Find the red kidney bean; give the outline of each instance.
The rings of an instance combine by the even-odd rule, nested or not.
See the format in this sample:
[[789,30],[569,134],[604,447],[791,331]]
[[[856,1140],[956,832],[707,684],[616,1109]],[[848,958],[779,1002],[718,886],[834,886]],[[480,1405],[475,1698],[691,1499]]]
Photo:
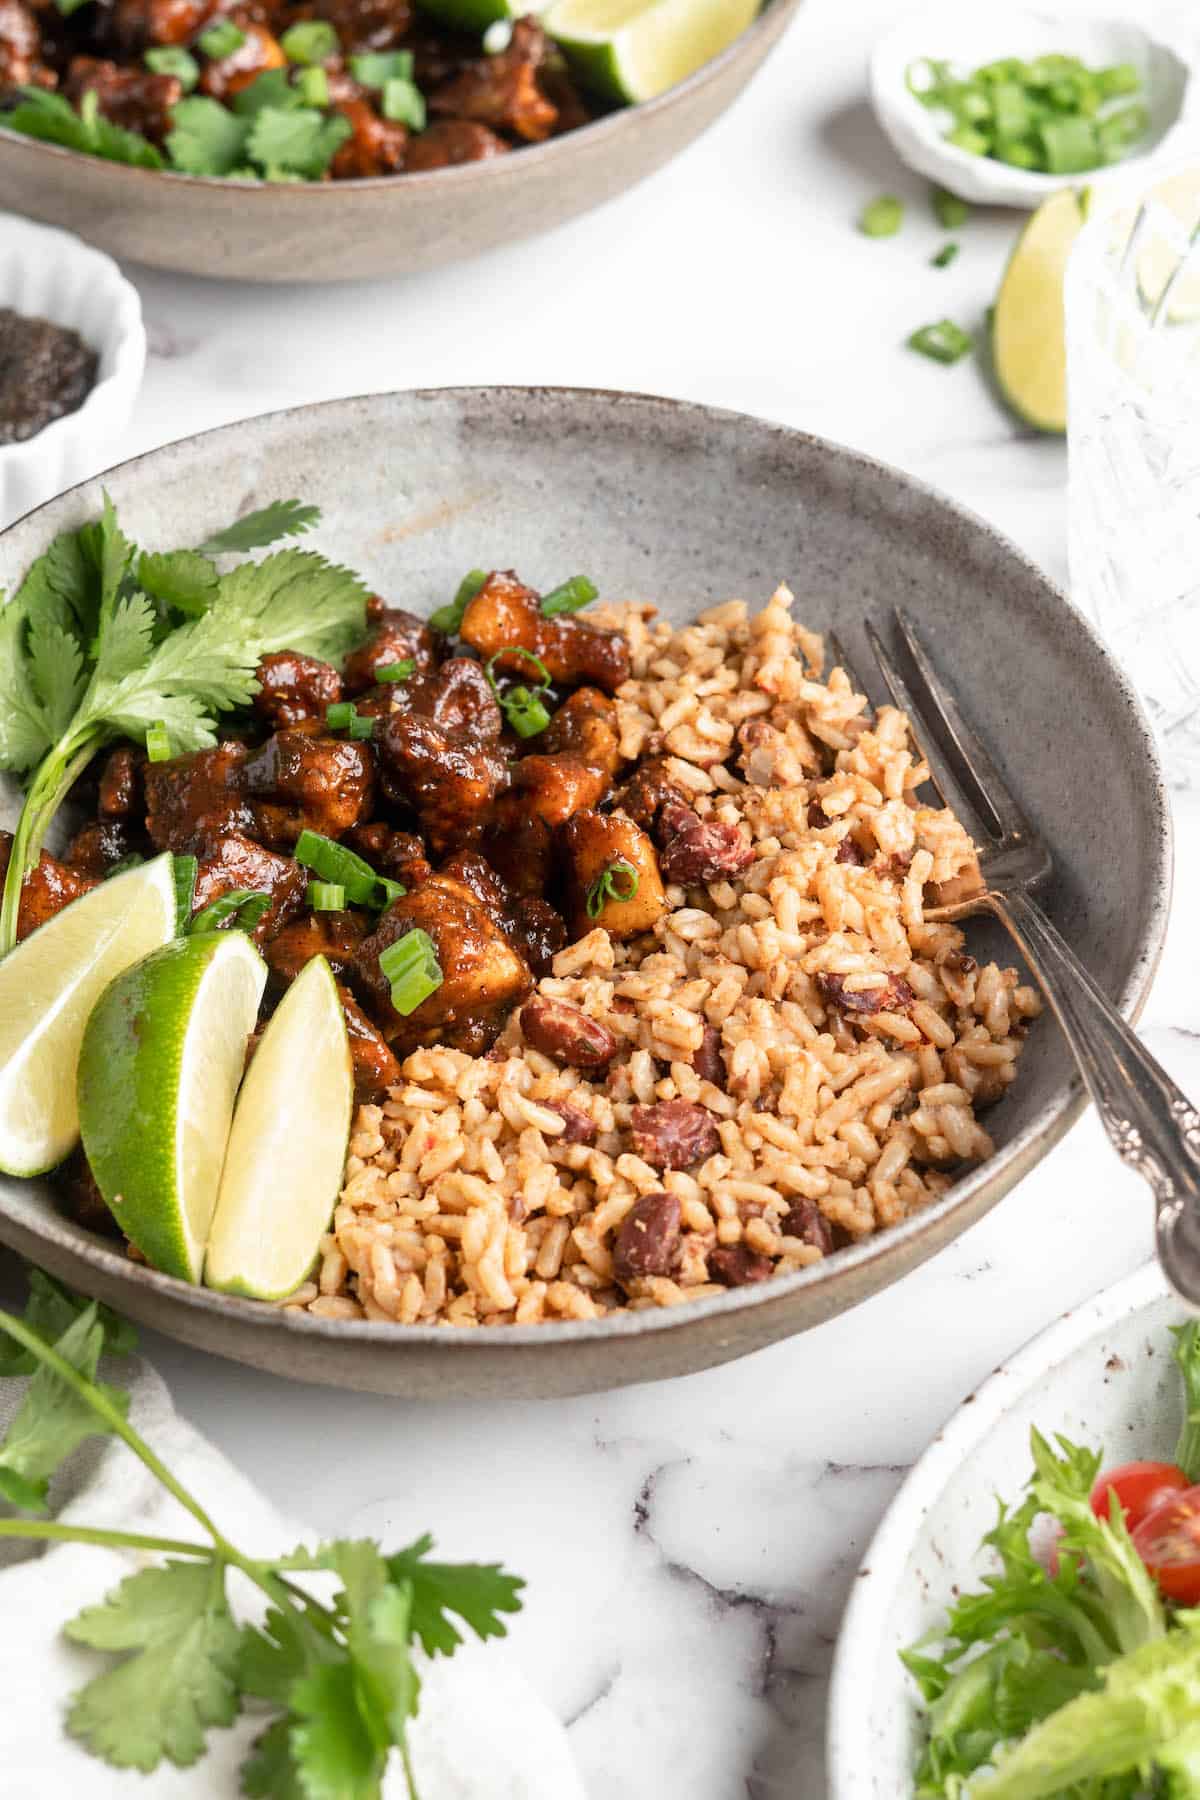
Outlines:
[[726,1071],[721,1048],[722,1041],[720,1032],[710,1024],[706,1022],[701,1043],[692,1056],[692,1065],[700,1079],[707,1081],[724,1090],[726,1081]]
[[794,1201],[781,1223],[781,1231],[786,1236],[796,1238],[828,1255],[832,1252],[835,1246],[832,1226],[815,1202],[805,1197]]
[[634,1149],[646,1162],[659,1169],[682,1170],[713,1154],[721,1147],[714,1117],[703,1107],[680,1099],[632,1108],[631,1126]]
[[557,1142],[591,1144],[595,1142],[598,1132],[597,1124],[583,1109],[567,1101],[549,1100],[543,1103],[564,1120],[565,1128]]
[[591,1071],[605,1071],[615,1056],[618,1047],[616,1038],[608,1028],[568,1002],[535,994],[520,1010],[520,1025],[526,1040],[532,1047],[563,1065]]
[[729,1247],[721,1246],[709,1252],[707,1256],[708,1273],[713,1280],[730,1287],[754,1284],[767,1279],[772,1273],[773,1265],[767,1257],[755,1253],[743,1244]]
[[744,873],[754,860],[754,851],[746,836],[737,826],[710,819],[704,821],[688,806],[667,804],[660,815],[660,830],[664,843],[659,860],[663,880],[689,885]]
[[819,991],[826,1000],[847,1015],[872,1015],[883,1011],[904,1013],[912,1005],[914,997],[912,989],[903,978],[892,974],[884,978],[880,986],[863,989],[847,989],[845,975],[819,973],[814,978]]
[[668,1275],[678,1249],[681,1232],[681,1212],[678,1198],[666,1192],[653,1192],[640,1198],[625,1217],[618,1231],[614,1251],[614,1268],[617,1282],[626,1287],[639,1277]]

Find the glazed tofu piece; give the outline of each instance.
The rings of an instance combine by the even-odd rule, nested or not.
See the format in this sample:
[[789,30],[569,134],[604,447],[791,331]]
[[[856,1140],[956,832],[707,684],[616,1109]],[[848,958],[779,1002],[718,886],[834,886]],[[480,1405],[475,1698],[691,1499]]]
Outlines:
[[535,817],[553,829],[581,810],[595,807],[606,793],[609,783],[603,770],[585,763],[573,755],[548,755],[534,754],[522,758],[513,772],[514,797]]
[[527,795],[511,789],[498,797],[481,842],[482,852],[512,893],[524,896],[541,896],[551,880],[555,861],[553,831],[529,806]]
[[[36,866],[27,872],[23,880],[18,912],[17,941],[22,940],[76,899],[97,885],[95,880],[43,851]],[[0,830],[0,883],[6,876],[13,843],[12,834]]]
[[270,893],[273,902],[253,933],[255,942],[263,946],[302,907],[307,887],[307,872],[290,858],[279,855],[241,834],[227,833],[214,838],[200,848],[193,912],[197,912],[225,893],[240,887]]
[[147,761],[145,751],[131,744],[116,746],[106,758],[99,780],[98,811],[103,819],[131,819],[144,812],[144,771]]
[[[441,1044],[478,1055],[493,1042],[511,1008],[529,993],[534,983],[528,964],[510,943],[471,890],[451,875],[435,874],[418,890],[395,901],[381,918],[375,932],[364,940],[354,961],[358,988],[370,997],[371,1011],[398,1055],[423,1044]],[[397,1014],[391,1003],[391,984],[378,965],[382,952],[413,929],[424,930],[432,941],[442,973],[442,984],[407,1017]]]
[[378,732],[378,746],[389,793],[410,803],[416,810],[422,832],[436,858],[480,841],[496,798],[509,785],[506,759],[497,747],[447,729],[413,712],[391,713]]
[[314,735],[300,729],[278,731],[246,759],[243,772],[244,789],[253,806],[254,833],[271,848],[289,848],[306,828],[335,840],[370,815],[374,781],[373,757],[367,744]]
[[[568,922],[574,939],[601,925],[614,938],[626,939],[651,930],[667,907],[655,849],[649,837],[630,819],[620,815],[583,811],[572,817],[562,829],[562,843],[566,865],[569,896]],[[637,874],[636,889],[628,900],[607,893],[600,907],[589,916],[586,899],[605,871],[620,861],[629,864]],[[614,878],[620,893],[633,883],[618,870]]]
[[339,982],[338,989],[345,1017],[354,1073],[356,1098],[360,1101],[377,1100],[401,1080],[399,1063],[380,1031],[368,1018],[349,989]]
[[550,755],[571,755],[592,767],[602,770],[609,779],[613,778],[621,764],[615,706],[606,694],[593,686],[577,689],[555,712],[548,727],[537,741],[538,752]]
[[244,792],[244,767],[248,753],[245,744],[230,740],[208,749],[144,767],[146,826],[156,849],[195,854],[200,844],[224,832],[245,833],[253,828],[253,816]]
[[335,976],[342,977],[351,969],[357,950],[368,929],[368,920],[364,914],[345,909],[338,911],[316,912],[307,911],[282,927],[267,944],[264,954],[275,989],[288,986],[314,956],[325,955]]
[[425,621],[402,608],[379,608],[368,641],[345,660],[343,679],[345,692],[350,695],[362,692],[374,684],[377,668],[409,660],[414,662],[414,676],[434,670],[437,664],[436,637]]
[[497,657],[496,671],[528,679],[531,666],[520,656],[500,654],[513,647],[538,656],[554,681],[597,686],[610,694],[631,674],[628,644],[619,633],[601,630],[572,615],[542,616],[538,594],[521,583],[513,572],[493,572],[465,611],[460,632],[463,641],[474,647],[485,661]]
[[70,842],[65,860],[70,869],[80,875],[97,880],[103,879],[113,868],[131,854],[144,852],[145,844],[143,835],[131,821],[119,819],[100,819],[81,828]]
[[257,674],[261,687],[254,700],[255,711],[268,722],[273,730],[290,727],[309,719],[324,719],[327,706],[342,700],[342,678],[333,666],[319,659],[298,652],[284,651],[265,655],[259,663]]

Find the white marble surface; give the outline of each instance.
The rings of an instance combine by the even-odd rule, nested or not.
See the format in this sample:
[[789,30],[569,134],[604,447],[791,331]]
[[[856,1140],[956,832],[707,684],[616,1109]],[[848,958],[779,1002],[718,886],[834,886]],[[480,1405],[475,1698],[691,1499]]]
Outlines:
[[[1151,1203],[1088,1118],[995,1213],[899,1287],[818,1331],[717,1372],[609,1396],[534,1406],[427,1408],[286,1385],[151,1338],[147,1347],[187,1413],[285,1508],[330,1531],[401,1536],[431,1526],[448,1552],[502,1557],[531,1583],[511,1650],[566,1720],[590,1793],[600,1800],[820,1799],[824,1688],[838,1618],[857,1559],[902,1473],[956,1404],[1003,1355],[1062,1310],[1121,1276],[1151,1253]],[[864,65],[870,42],[901,10],[895,0],[810,0],[780,51],[736,110],[675,165],[603,211],[538,242],[418,280],[335,289],[232,287],[130,270],[144,295],[151,350],[144,395],[120,455],[260,410],[387,386],[522,380],[648,389],[762,413],[851,443],[919,475],[995,521],[1060,580],[1065,574],[1065,453],[1060,443],[1022,432],[996,404],[974,362],[943,370],[899,347],[913,327],[945,315],[973,324],[990,300],[1017,221],[1014,214],[977,215],[961,233],[962,255],[946,272],[927,265],[944,236],[928,216],[923,185],[898,169],[864,104]],[[1200,984],[1192,923],[1200,897],[1200,796],[1178,804],[1178,897],[1168,957],[1144,1021],[1147,1040],[1186,1087],[1200,1095]],[[881,244],[854,233],[858,207],[884,189],[911,201],[904,236]]]

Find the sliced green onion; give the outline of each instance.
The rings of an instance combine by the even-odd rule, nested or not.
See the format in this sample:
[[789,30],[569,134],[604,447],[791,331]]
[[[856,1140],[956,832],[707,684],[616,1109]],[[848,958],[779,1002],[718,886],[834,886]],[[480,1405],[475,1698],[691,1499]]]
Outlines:
[[193,855],[177,855],[173,856],[173,874],[176,902],[176,936],[183,935],[191,918],[198,872],[198,859]]
[[957,242],[951,241],[944,245],[931,259],[932,266],[939,268],[946,268],[958,256],[960,247]]
[[970,335],[951,320],[943,320],[915,330],[907,340],[908,347],[942,364],[953,364],[972,349],[973,341]]
[[404,124],[416,132],[424,131],[426,123],[426,105],[422,94],[412,81],[403,77],[393,77],[384,82],[380,104],[380,110],[384,118],[392,122]]
[[376,682],[392,683],[406,680],[413,674],[415,667],[415,659],[409,658],[380,666],[375,669],[374,674]]
[[360,714],[354,711],[349,722],[349,736],[352,741],[368,741],[373,737],[376,721],[374,715]]
[[988,136],[968,125],[962,125],[945,134],[946,142],[972,155],[983,156],[987,154],[990,147],[990,140]]
[[407,51],[363,52],[349,58],[350,75],[362,86],[375,91],[382,90],[388,81],[394,79],[412,80],[414,64],[412,53]]
[[272,904],[272,896],[269,892],[245,888],[235,888],[220,896],[196,915],[188,928],[189,936],[216,930],[232,921],[232,928],[249,933],[253,931]]
[[537,692],[542,691],[550,685],[551,679],[550,673],[540,658],[519,646],[504,646],[489,659],[485,667],[485,675],[494,692],[499,693],[493,672],[495,663],[502,657],[518,656],[533,665],[541,678]]
[[1094,71],[1094,78],[1097,89],[1102,99],[1108,99],[1140,92],[1141,80],[1138,70],[1133,64],[1125,63]]
[[598,917],[609,898],[619,902],[631,901],[637,894],[640,883],[640,876],[632,864],[624,859],[616,859],[605,868],[587,892],[585,905],[588,917],[594,919]]
[[296,861],[313,872],[320,880],[342,886],[347,899],[356,904],[371,905],[380,878],[369,864],[350,850],[321,834],[305,829],[301,832],[292,854]]
[[141,853],[131,852],[123,856],[109,868],[105,871],[103,879],[107,880],[132,868],[142,865],[145,861],[145,857]]
[[307,905],[314,911],[340,911],[344,909],[346,901],[345,888],[338,884],[323,882],[313,882],[308,884],[306,892]]
[[300,68],[295,84],[296,90],[306,106],[321,109],[329,106],[329,86],[327,73],[323,67],[315,66]]
[[158,721],[148,727],[146,733],[146,748],[149,761],[155,763],[167,761],[171,759],[171,749],[169,735],[165,723]]
[[326,709],[325,718],[326,725],[335,730],[348,728],[352,720],[356,715],[356,709],[353,702],[345,701],[330,704]]
[[[1117,124],[1114,104],[1138,94],[1143,84],[1138,70],[1130,63],[1092,69],[1074,55],[1048,54],[1026,61],[1016,58],[998,59],[963,77],[945,63],[921,58],[906,70],[907,87],[919,102],[941,114],[946,142],[972,154],[984,155],[1014,167],[1071,176],[1119,159],[1150,127],[1145,107],[1128,108],[1129,116]],[[942,218],[943,226],[953,230],[961,221]]]
[[545,730],[550,722],[551,714],[539,698],[540,690],[532,691],[523,686],[516,686],[498,698],[509,724],[520,737],[529,738]]
[[388,946],[379,957],[380,970],[391,986],[391,1003],[397,1013],[407,1016],[442,985],[443,974],[432,939],[423,929],[414,928]]
[[1045,166],[1048,172],[1055,174],[1068,174],[1079,173],[1095,168],[1100,159],[1100,147],[1095,128],[1089,120],[1079,117],[1065,117],[1046,121],[1040,127],[1040,136],[1045,155]]
[[588,605],[598,597],[598,587],[586,576],[574,576],[542,597],[539,607],[542,615],[548,617],[559,614],[572,613]]
[[227,58],[243,46],[246,41],[246,34],[229,20],[220,20],[203,32],[197,41],[204,54],[215,60]]
[[466,609],[488,580],[487,572],[477,569],[470,572],[462,581],[453,602],[436,610],[430,615],[429,622],[432,627],[448,635],[455,635],[460,629]]
[[196,87],[200,74],[200,69],[194,57],[184,48],[177,46],[156,46],[145,51],[143,59],[145,64],[153,73],[176,77],[181,83],[184,93],[189,93]]
[[377,896],[382,907],[388,906],[395,900],[404,896],[408,890],[404,885],[394,880],[382,876],[378,877]]
[[947,230],[960,229],[966,222],[971,211],[969,204],[956,195],[940,188],[933,188],[931,196],[931,202],[935,216],[942,227]]
[[860,214],[857,227],[865,235],[875,238],[889,237],[897,234],[903,222],[904,205],[895,195],[884,195],[869,203]]
[[289,62],[311,66],[321,64],[328,58],[338,53],[340,46],[337,34],[332,25],[320,19],[297,22],[281,35],[279,42]]

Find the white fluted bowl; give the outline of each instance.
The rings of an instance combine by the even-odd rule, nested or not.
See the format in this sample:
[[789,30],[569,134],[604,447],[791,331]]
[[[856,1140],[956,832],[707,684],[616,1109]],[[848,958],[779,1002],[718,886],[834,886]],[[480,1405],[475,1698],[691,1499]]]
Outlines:
[[128,424],[142,379],[146,348],[139,296],[111,258],[83,244],[72,234],[0,212],[0,305],[75,330],[100,355],[96,384],[79,409],[60,418],[24,442],[0,446],[0,528],[119,459],[122,434]]
[[[1159,34],[1143,29],[1132,18],[1102,18],[1067,9],[1045,12],[951,0],[912,11],[878,42],[869,62],[871,107],[896,152],[909,167],[969,202],[1031,209],[1070,181],[1094,183],[1144,160],[1180,150],[1186,132],[1197,133],[1196,86],[1189,61]],[[940,117],[909,91],[905,74],[912,63],[926,59],[943,60],[968,70],[1005,57],[1033,58],[1058,52],[1076,56],[1092,67],[1131,62],[1140,72],[1150,127],[1134,154],[1107,168],[1073,178],[1018,169],[993,159],[974,155],[946,142]]]

